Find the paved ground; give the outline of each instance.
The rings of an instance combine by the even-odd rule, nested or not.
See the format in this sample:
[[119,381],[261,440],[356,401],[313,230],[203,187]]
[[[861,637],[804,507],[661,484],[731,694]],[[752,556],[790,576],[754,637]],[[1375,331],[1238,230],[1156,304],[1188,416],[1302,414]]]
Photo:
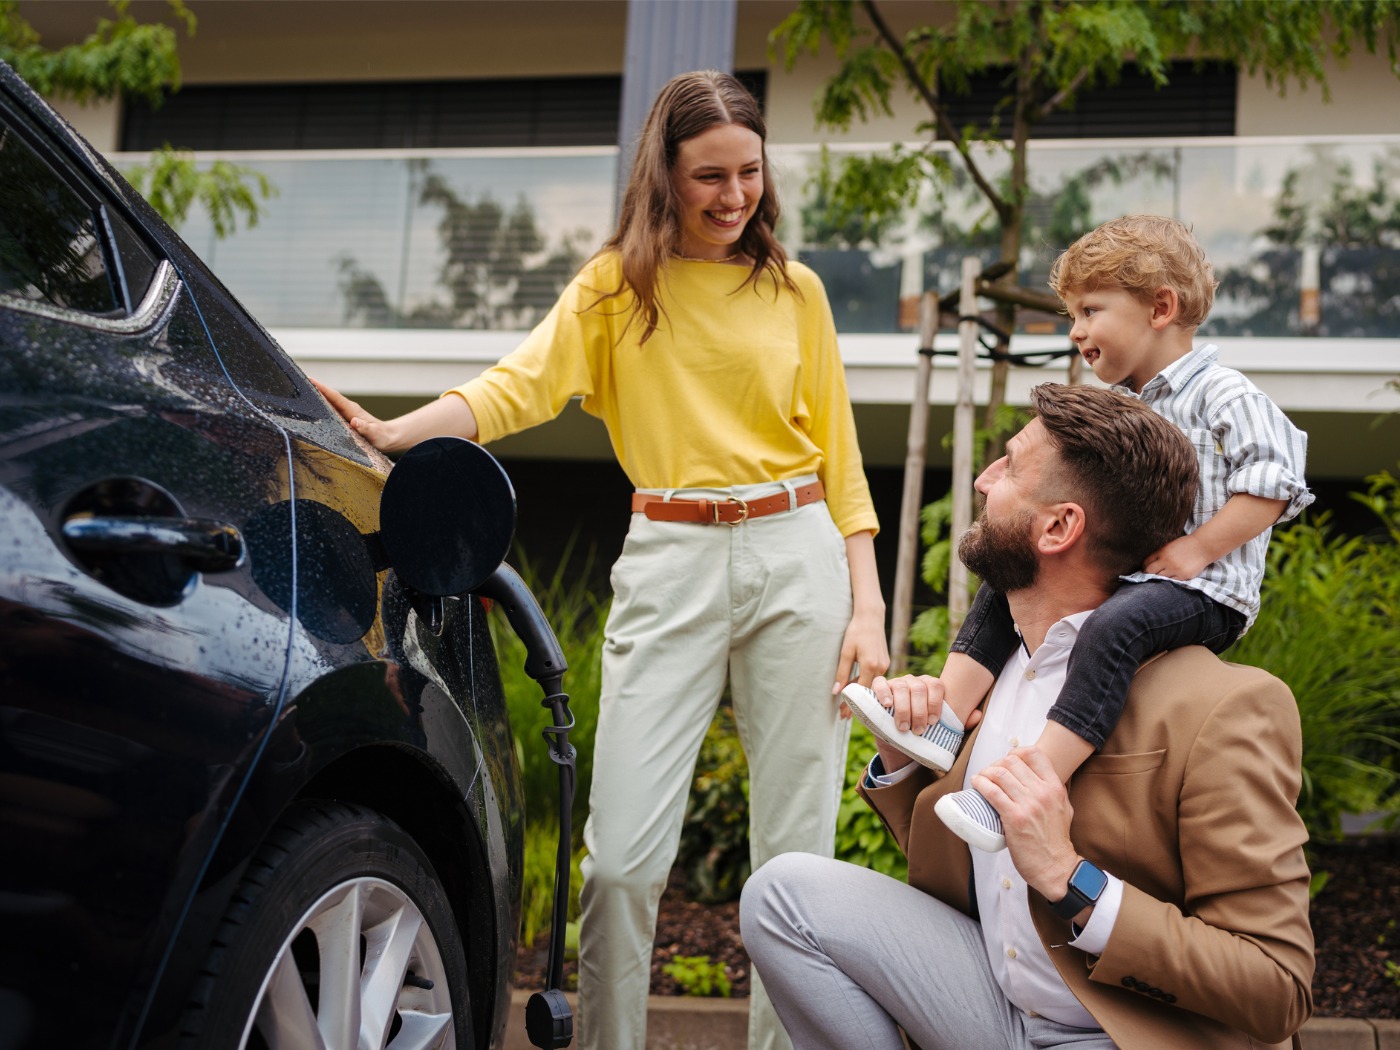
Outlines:
[[[652,997],[649,1014],[648,1050],[744,1050],[747,1024],[747,1000],[702,999],[679,997]],[[1400,1050],[1400,1021],[1372,1021],[1315,1017],[1304,1026],[1301,1036],[1303,1050]],[[524,1011],[529,992],[517,991],[514,995],[504,1050],[532,1050],[525,1036]]]

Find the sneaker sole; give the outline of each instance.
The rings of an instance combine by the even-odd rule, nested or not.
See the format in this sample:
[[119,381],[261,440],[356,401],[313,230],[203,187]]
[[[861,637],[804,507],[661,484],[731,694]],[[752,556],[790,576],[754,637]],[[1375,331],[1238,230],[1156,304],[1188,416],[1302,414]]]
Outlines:
[[889,724],[893,719],[869,689],[855,682],[843,688],[842,693],[857,718],[881,741],[895,748],[925,767],[946,773],[957,758],[954,753],[912,732],[891,731]]
[[1000,852],[1006,848],[1006,841],[1004,835],[994,833],[968,818],[949,796],[939,797],[935,804],[935,813],[951,831],[968,844],[982,851],[990,853]]

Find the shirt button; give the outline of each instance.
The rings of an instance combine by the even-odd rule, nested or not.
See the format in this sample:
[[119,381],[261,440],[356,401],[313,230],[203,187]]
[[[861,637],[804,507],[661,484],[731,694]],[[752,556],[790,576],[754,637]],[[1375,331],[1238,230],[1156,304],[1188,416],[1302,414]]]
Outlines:
[[1003,888],[1008,889],[1012,888],[1012,881],[1008,878],[1003,878],[1002,882]]
[[1035,680],[1036,675],[1036,671],[1032,668],[1027,670],[1025,674],[1026,680],[1031,681]]
[[1020,747],[1019,737],[1014,736],[1010,738],[1009,743],[1012,748]]
[[1041,1015],[1036,1011],[1032,1010],[1028,1012],[1028,1016],[1032,1018],[1039,1018]]
[[1017,958],[1017,953],[1015,948],[1009,948],[1007,951],[1007,957],[1013,960]]

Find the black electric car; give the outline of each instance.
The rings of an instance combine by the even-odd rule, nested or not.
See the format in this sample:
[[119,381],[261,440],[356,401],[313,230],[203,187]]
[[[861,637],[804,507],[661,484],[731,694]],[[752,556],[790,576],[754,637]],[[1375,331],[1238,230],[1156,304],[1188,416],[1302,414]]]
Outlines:
[[[523,813],[513,743],[483,604],[473,593],[430,597],[405,583],[379,525],[388,462],[360,445],[281,349],[123,179],[9,69],[0,63],[0,916],[0,1048],[287,1047],[486,1048],[501,1041],[518,920]],[[458,545],[469,550],[480,535],[499,560],[513,524],[513,501],[505,485],[457,509]],[[410,535],[400,549],[429,549]]]

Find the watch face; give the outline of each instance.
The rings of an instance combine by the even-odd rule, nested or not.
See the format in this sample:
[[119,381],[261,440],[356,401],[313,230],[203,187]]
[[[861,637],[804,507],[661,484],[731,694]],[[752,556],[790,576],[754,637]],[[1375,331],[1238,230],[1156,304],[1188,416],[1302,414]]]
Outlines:
[[1104,872],[1087,861],[1083,861],[1077,865],[1070,879],[1070,887],[1082,894],[1088,901],[1096,901],[1107,885],[1108,877]]

